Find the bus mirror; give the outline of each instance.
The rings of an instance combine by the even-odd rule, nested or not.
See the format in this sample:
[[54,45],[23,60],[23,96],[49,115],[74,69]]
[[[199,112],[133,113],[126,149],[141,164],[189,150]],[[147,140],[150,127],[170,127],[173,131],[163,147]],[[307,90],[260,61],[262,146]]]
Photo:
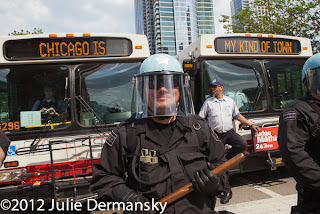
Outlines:
[[194,76],[196,74],[196,70],[194,64],[194,62],[190,59],[187,59],[183,60],[183,68],[184,72],[189,74],[190,76]]

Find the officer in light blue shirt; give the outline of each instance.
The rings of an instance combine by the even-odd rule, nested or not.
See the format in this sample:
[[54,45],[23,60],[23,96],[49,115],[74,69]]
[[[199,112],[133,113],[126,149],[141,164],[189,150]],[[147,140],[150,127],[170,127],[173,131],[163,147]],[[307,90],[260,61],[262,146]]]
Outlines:
[[[227,159],[230,159],[240,153],[245,151],[247,147],[246,141],[238,134],[234,131],[232,121],[233,119],[237,119],[241,123],[249,127],[256,132],[260,131],[259,127],[254,125],[250,122],[242,115],[240,113],[233,99],[229,97],[223,95],[223,82],[219,79],[214,79],[210,85],[212,88],[212,92],[215,96],[206,100],[203,105],[199,113],[202,118],[206,119],[209,124],[210,128],[216,132],[222,142],[232,146],[232,148],[227,150]],[[231,187],[227,187],[224,194],[224,197],[221,198],[221,203],[227,203],[232,196]]]

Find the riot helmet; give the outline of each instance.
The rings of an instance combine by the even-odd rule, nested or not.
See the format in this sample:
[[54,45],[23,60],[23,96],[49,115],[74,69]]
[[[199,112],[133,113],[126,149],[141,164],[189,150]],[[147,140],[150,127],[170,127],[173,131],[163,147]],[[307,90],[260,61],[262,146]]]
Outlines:
[[320,95],[320,53],[317,54],[309,58],[305,63],[302,70],[302,80],[305,87],[307,91],[313,94]]
[[194,115],[194,110],[189,83],[190,79],[189,75],[183,72],[182,67],[178,61],[172,56],[165,54],[156,54],[145,59],[140,68],[139,73],[133,77],[134,84],[132,106],[131,110],[135,118],[160,117],[185,116]]

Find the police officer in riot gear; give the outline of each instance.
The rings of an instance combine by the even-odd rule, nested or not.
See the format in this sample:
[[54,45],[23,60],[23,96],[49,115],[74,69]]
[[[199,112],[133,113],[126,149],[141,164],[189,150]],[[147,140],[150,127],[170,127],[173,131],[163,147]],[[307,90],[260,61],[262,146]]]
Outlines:
[[208,166],[217,166],[225,162],[225,148],[215,133],[211,131],[205,120],[195,115],[189,85],[189,76],[182,71],[182,67],[176,59],[166,54],[157,54],[149,57],[141,65],[139,74],[134,77],[134,89],[132,107],[132,118],[122,123],[115,128],[108,137],[102,151],[100,162],[94,165],[91,189],[104,201],[131,202],[147,202],[152,200],[157,201],[192,181],[195,190],[184,197],[166,207],[165,213],[210,213],[212,206],[212,199],[223,191],[223,185],[227,178],[224,173],[217,176],[209,170]]
[[306,96],[295,102],[286,108],[282,113],[280,117],[280,123],[278,137],[279,146],[283,160],[289,171],[293,176],[297,182],[298,200],[297,206],[293,206],[291,213],[320,213],[320,157],[319,153],[320,149],[320,54],[316,54],[308,59],[305,64],[302,71],[302,79],[307,92]]

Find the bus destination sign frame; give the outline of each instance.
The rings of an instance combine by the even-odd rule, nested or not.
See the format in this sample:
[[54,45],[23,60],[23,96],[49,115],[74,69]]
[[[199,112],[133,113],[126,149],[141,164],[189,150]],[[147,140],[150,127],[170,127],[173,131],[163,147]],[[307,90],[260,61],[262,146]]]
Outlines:
[[271,54],[276,55],[289,54],[296,55],[301,53],[301,45],[299,40],[279,38],[267,37],[269,38],[261,37],[221,37],[215,39],[214,44],[215,42],[215,49],[217,53],[224,54]]
[[9,61],[32,60],[68,59],[77,58],[91,58],[114,57],[130,56],[133,52],[132,43],[128,38],[111,37],[73,37],[71,38],[35,38],[31,39],[9,40],[4,43],[3,47],[5,59]]

